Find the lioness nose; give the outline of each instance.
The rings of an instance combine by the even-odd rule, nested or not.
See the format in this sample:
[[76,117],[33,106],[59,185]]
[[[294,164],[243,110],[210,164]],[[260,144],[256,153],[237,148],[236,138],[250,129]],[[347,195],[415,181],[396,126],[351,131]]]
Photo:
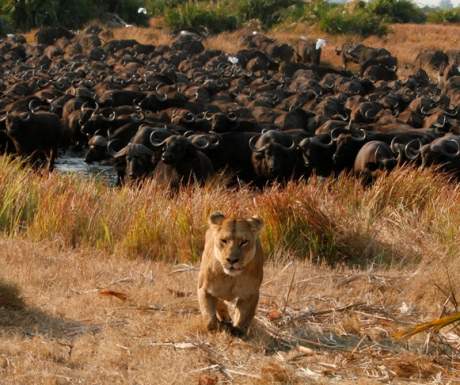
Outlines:
[[229,257],[228,259],[227,257],[227,262],[231,264],[237,263],[239,260],[239,258],[237,257]]

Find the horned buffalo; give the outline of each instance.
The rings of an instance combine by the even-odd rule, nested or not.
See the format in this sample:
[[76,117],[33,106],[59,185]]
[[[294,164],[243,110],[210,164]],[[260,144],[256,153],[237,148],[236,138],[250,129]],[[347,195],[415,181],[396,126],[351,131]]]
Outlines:
[[390,171],[396,167],[398,160],[390,147],[386,143],[379,141],[369,141],[359,150],[354,163],[354,173],[361,178],[364,185],[369,185],[376,179],[378,175],[384,172]]
[[362,76],[367,68],[373,65],[381,65],[394,70],[397,68],[397,59],[387,50],[383,48],[375,48],[366,46],[362,44],[344,44],[341,49],[337,49],[336,53],[342,57],[343,67],[346,69],[349,62],[352,62],[358,64],[360,68],[360,75]]
[[48,164],[48,170],[52,171],[54,167],[54,163],[61,140],[63,129],[59,117],[55,114],[48,112],[39,112],[35,113],[29,112],[23,112],[21,113],[13,113],[8,115],[6,121],[6,130],[7,134],[13,143],[18,154],[22,156],[29,157],[32,162],[36,164],[42,163],[46,160]]
[[192,143],[187,137],[173,135],[160,142],[152,139],[152,145],[161,150],[161,158],[155,170],[154,176],[159,182],[168,184],[171,188],[176,189],[181,185],[188,184],[194,182],[202,184],[214,174],[214,168],[210,160],[201,150],[205,149],[211,144],[207,141],[200,143]]
[[[258,184],[261,185],[271,181],[277,181],[284,182],[292,178],[297,178],[301,177],[304,171],[304,166],[301,160],[299,151],[297,149],[296,138],[286,133],[274,130],[271,130],[264,133],[260,136],[255,136],[250,139],[249,144],[252,151],[252,162],[256,176],[258,177]],[[297,140],[298,143],[302,138],[301,136]],[[304,133],[303,137],[307,136]]]

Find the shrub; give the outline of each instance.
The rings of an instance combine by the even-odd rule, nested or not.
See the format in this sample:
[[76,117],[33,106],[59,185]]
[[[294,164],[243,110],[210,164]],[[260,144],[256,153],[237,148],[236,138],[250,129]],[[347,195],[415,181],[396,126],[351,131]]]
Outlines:
[[292,5],[282,12],[281,19],[287,22],[301,21],[305,22],[314,23],[318,22],[322,17],[334,7],[334,5],[324,0],[313,0],[307,3],[297,4]]
[[378,16],[372,13],[367,8],[359,8],[349,13],[343,6],[337,6],[322,16],[319,22],[319,26],[322,31],[333,34],[354,34],[363,36],[378,35],[384,35],[387,31],[387,27],[384,21]]
[[289,7],[303,3],[298,0],[240,0],[237,4],[237,9],[238,15],[242,21],[247,21],[253,19],[259,19],[265,27],[269,27],[281,21],[283,12]]
[[428,13],[427,18],[430,23],[460,23],[460,7],[456,7],[458,8],[448,9],[440,9],[432,10]]
[[11,27],[9,22],[7,18],[3,16],[0,16],[0,36],[2,36],[6,34],[11,32]]
[[219,33],[225,31],[235,30],[239,25],[237,17],[234,15],[229,15],[226,13],[224,8],[218,7],[211,8],[209,5],[199,4],[193,4],[187,3],[187,4],[172,8],[167,9],[165,16],[166,23],[173,31],[186,30],[202,31],[204,29],[211,33]]
[[9,16],[14,27],[23,30],[42,25],[52,25],[57,23],[58,19],[58,14],[57,12],[58,4],[57,0],[33,0],[29,1],[23,0],[8,0],[3,3],[2,12]]
[[180,5],[183,5],[187,3],[187,0],[146,0],[145,5],[151,15],[156,16],[161,16],[165,14],[168,9],[174,8]]
[[426,16],[419,7],[409,0],[372,0],[368,6],[369,10],[375,14],[385,18],[388,22],[395,23],[422,23],[426,21]]
[[35,27],[60,25],[70,28],[78,28],[90,20],[96,15],[100,15],[106,12],[112,12],[117,13],[125,20],[131,23],[146,24],[148,17],[137,12],[138,8],[144,6],[144,0],[127,0],[123,1],[119,0],[76,0],[72,1],[60,0],[7,0],[0,2],[1,10],[11,21],[14,28],[22,30],[28,30]]

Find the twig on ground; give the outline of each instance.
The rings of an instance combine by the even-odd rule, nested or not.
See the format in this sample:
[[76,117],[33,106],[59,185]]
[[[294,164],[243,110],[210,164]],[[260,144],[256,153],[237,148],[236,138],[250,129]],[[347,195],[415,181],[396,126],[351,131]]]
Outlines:
[[199,271],[199,268],[195,266],[187,264],[180,264],[175,266],[174,270],[171,271],[170,274],[174,274],[178,273],[189,272]]
[[288,305],[289,297],[291,293],[295,277],[296,272],[296,268],[294,268],[294,270],[292,274],[290,282],[287,293],[286,292],[285,300],[282,312],[284,315],[286,311]]

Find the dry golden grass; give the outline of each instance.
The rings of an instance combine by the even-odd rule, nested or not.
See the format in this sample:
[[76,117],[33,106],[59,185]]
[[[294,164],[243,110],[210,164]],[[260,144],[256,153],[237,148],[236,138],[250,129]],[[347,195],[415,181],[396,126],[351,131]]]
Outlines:
[[[423,334],[407,342],[394,341],[390,335],[415,323],[433,319],[455,310],[460,270],[458,262],[460,217],[460,189],[429,170],[397,170],[365,191],[354,178],[343,177],[336,181],[315,180],[257,193],[246,189],[227,191],[216,183],[202,188],[186,188],[173,197],[151,182],[139,187],[109,188],[100,182],[56,174],[39,176],[15,161],[0,159],[0,301],[0,384],[7,384],[214,384],[219,383],[252,384],[357,383],[427,383],[455,383],[460,377],[460,332],[454,328],[426,340]],[[217,209],[244,215],[258,213],[267,223],[261,239],[269,257],[256,321],[246,341],[235,339],[224,333],[208,334],[201,325],[195,292],[198,259],[201,252],[207,214]]]
[[[208,334],[201,325],[195,291],[197,273],[193,266],[175,266],[142,259],[131,260],[83,249],[75,250],[64,249],[55,243],[1,239],[0,243],[1,281],[12,283],[21,288],[21,299],[26,303],[22,308],[0,307],[0,376],[2,385],[37,384],[224,384],[315,384],[344,383],[376,384],[383,382],[423,384],[433,383],[433,377],[446,384],[460,375],[459,358],[449,358],[451,346],[458,346],[458,334],[451,332],[457,339],[449,344],[434,336],[426,353],[422,337],[403,344],[391,340],[388,335],[400,327],[440,312],[444,297],[430,303],[431,313],[424,313],[420,307],[409,299],[413,280],[425,281],[423,269],[416,274],[409,270],[354,270],[346,268],[333,268],[308,262],[293,262],[289,264],[268,263],[257,318],[246,341],[235,339],[224,333]],[[128,295],[126,301],[99,293],[106,289]],[[409,310],[402,308],[404,301]]]
[[201,252],[207,215],[216,210],[243,215],[258,214],[264,218],[266,225],[262,237],[270,257],[278,260],[287,254],[302,259],[324,260],[331,264],[366,265],[373,263],[393,266],[415,264],[429,254],[448,261],[457,255],[460,245],[457,230],[460,226],[460,191],[455,185],[447,183],[447,179],[428,170],[401,169],[378,181],[372,189],[364,190],[356,179],[348,177],[325,181],[311,178],[308,183],[291,183],[284,188],[277,186],[257,192],[245,187],[235,191],[229,190],[215,180],[203,188],[190,186],[173,196],[151,179],[139,187],[126,186],[120,189],[113,189],[100,182],[79,177],[54,174],[44,177],[37,175],[17,161],[0,157],[0,231],[10,236],[17,236],[40,241],[45,240],[58,242],[64,247],[88,247],[133,258],[137,257],[178,262],[197,262]]
[[133,39],[137,41],[142,44],[152,44],[157,45],[170,44],[172,40],[172,36],[168,32],[161,18],[151,18],[149,27],[147,28],[138,27],[134,26],[126,28],[117,28],[112,30],[114,39]]

